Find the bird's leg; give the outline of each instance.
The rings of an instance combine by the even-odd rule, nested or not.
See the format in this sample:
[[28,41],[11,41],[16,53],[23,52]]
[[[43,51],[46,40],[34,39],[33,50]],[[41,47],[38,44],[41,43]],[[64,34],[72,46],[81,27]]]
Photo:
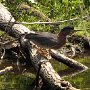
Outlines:
[[40,48],[38,51],[39,53],[47,59],[51,59],[50,53],[50,49],[46,49]]
[[51,53],[51,49],[49,49],[49,56]]
[[52,50],[48,49],[45,49],[37,46],[36,44],[32,43],[32,47],[37,49],[37,52],[41,54],[44,58],[49,59],[51,59],[50,52]]

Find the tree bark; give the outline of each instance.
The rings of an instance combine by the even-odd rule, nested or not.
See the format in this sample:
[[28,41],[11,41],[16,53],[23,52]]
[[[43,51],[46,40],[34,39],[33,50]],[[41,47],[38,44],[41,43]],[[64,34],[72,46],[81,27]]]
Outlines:
[[51,52],[52,59],[53,57],[55,60],[59,60],[58,61],[63,63],[69,67],[72,68],[79,70],[87,70],[88,67],[78,62],[73,59],[69,58],[62,54],[61,54],[58,52],[54,50],[54,51]]

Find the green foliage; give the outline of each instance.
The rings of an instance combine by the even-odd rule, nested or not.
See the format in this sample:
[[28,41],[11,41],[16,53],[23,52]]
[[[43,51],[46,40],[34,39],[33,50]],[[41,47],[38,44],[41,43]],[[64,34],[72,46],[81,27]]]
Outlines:
[[[22,22],[20,21],[31,22],[44,21],[46,21],[41,18],[43,17],[40,17],[34,14],[34,12],[31,12],[33,11],[28,8],[31,6],[38,10],[46,16],[53,22],[53,21],[56,22],[62,20],[64,20],[77,17],[81,18],[81,20],[74,21],[60,24],[60,27],[59,25],[57,29],[55,25],[52,26],[52,25],[26,25],[30,30],[39,31],[46,31],[53,32],[51,31],[58,32],[60,31],[58,30],[65,26],[68,25],[72,25],[76,27],[80,27],[78,26],[83,27],[83,23],[82,26],[78,25],[81,24],[83,21],[81,17],[87,15],[87,11],[88,11],[90,10],[86,8],[84,8],[83,4],[84,4],[87,6],[84,6],[89,8],[89,6],[85,3],[89,2],[89,0],[85,0],[84,3],[81,1],[83,0],[38,0],[34,1],[38,3],[37,4],[35,3],[31,3],[31,1],[29,0],[24,1],[20,0],[13,0],[15,1],[10,0],[6,0],[5,2],[4,0],[4,4],[8,7],[9,10],[15,18],[16,20]],[[90,27],[90,23],[89,22],[87,27],[86,23],[85,22],[85,27],[86,31],[88,28],[89,25]],[[20,4],[21,6],[24,2],[25,5],[23,5],[23,8],[20,8]],[[56,30],[53,30],[54,29]]]

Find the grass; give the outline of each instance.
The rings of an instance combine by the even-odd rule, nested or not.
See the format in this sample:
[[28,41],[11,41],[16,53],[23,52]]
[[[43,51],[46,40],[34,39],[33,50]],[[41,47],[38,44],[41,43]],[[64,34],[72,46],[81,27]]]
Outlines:
[[35,75],[31,73],[31,75],[29,72],[29,75],[23,75],[19,74],[21,75],[17,74],[16,75],[14,74],[8,74],[0,76],[0,90],[26,90],[27,87],[29,87],[35,78]]

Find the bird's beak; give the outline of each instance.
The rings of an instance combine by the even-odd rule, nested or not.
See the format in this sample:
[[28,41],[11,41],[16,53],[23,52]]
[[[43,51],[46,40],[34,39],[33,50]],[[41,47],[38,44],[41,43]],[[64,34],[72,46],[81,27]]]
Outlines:
[[81,30],[74,30],[75,32],[79,31],[83,31]]
[[71,32],[74,33],[79,31],[83,31],[81,30],[75,30]]

